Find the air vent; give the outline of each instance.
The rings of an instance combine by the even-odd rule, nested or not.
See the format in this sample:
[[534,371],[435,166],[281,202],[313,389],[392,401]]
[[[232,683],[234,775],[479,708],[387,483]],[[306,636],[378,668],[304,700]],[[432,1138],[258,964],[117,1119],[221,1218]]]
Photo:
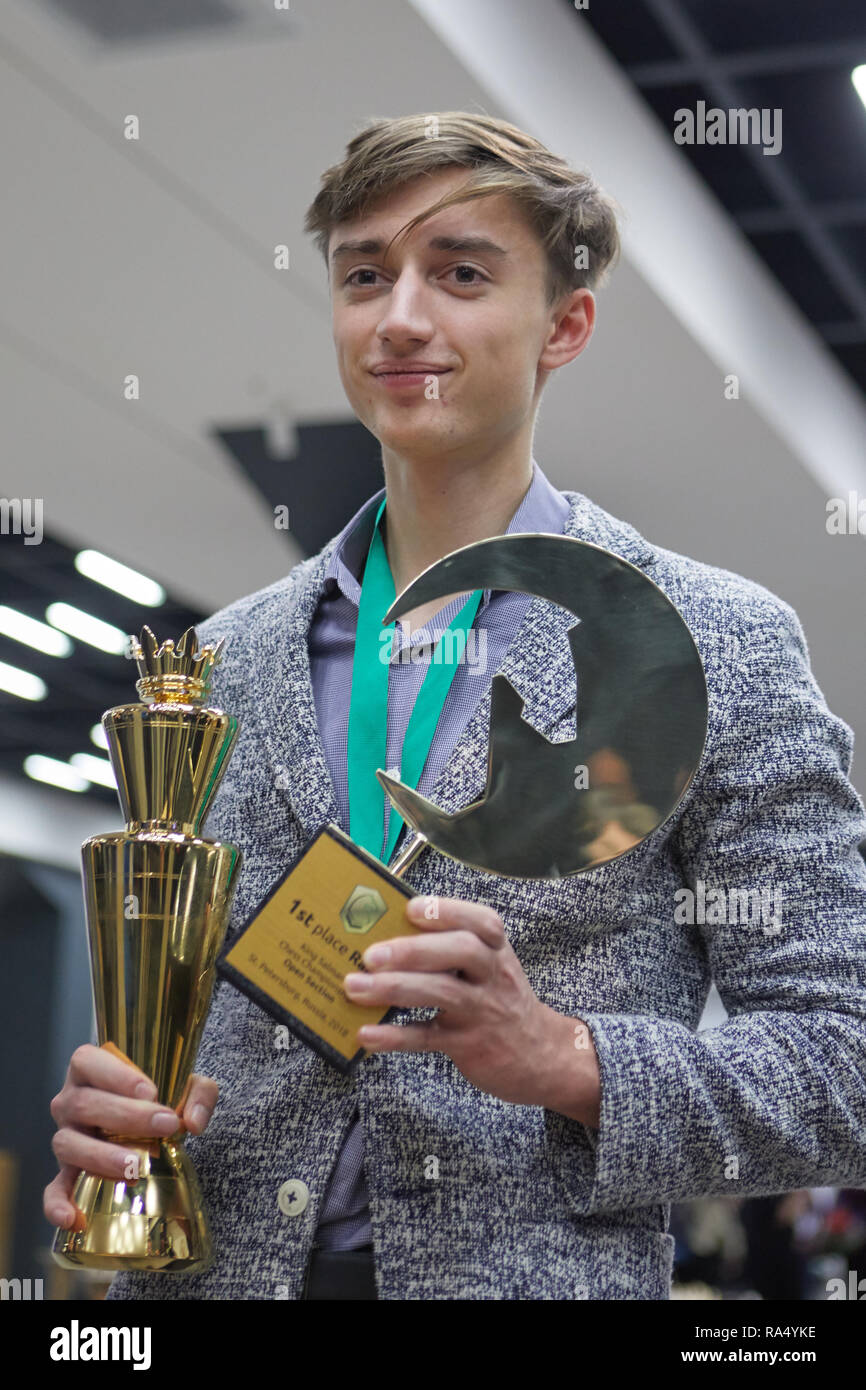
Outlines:
[[139,0],[42,0],[46,6],[103,43],[125,43],[187,35],[195,32],[208,34],[242,24],[244,17],[239,8],[223,0],[150,0],[144,3]]

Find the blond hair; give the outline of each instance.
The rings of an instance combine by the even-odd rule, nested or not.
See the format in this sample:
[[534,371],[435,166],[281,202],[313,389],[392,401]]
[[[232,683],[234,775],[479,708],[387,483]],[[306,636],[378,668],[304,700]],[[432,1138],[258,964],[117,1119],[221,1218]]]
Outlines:
[[[512,124],[489,116],[457,111],[374,120],[348,142],[344,159],[323,172],[320,190],[307,212],[304,225],[327,262],[330,233],[336,225],[365,214],[377,201],[415,178],[455,165],[470,170],[466,183],[412,219],[392,238],[385,255],[395,239],[447,206],[503,192],[513,197],[523,209],[547,256],[547,291],[549,305],[580,287],[595,289],[606,282],[608,272],[618,259],[620,248],[615,201],[601,189],[589,173],[576,171],[534,138]],[[578,258],[577,249],[585,247],[585,256]]]

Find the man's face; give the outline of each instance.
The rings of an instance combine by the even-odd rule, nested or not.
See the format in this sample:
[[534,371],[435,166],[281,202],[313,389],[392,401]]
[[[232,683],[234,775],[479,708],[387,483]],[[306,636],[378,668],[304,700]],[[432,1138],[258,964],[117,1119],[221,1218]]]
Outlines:
[[[404,457],[489,454],[523,432],[530,438],[536,394],[549,370],[576,353],[545,354],[557,322],[546,300],[546,254],[515,203],[506,195],[491,195],[444,209],[393,243],[386,264],[382,258],[390,240],[411,218],[466,182],[468,171],[458,168],[419,178],[387,197],[365,216],[334,227],[328,242],[334,340],[342,385],[357,416],[386,449]],[[418,362],[418,374],[376,374],[386,367],[402,368]],[[591,331],[592,295],[581,292],[588,299]]]

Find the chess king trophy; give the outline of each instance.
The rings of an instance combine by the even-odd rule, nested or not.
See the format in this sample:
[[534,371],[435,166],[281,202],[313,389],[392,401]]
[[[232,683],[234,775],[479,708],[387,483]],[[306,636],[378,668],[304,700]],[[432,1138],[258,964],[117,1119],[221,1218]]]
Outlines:
[[[576,679],[576,737],[552,742],[522,717],[524,701],[503,673],[492,676],[487,781],[483,797],[451,814],[380,768],[375,775],[412,833],[386,868],[335,825],[324,826],[219,960],[218,971],[338,1069],[350,1073],[365,1055],[356,1038],[360,1025],[387,1022],[398,1010],[347,1002],[341,979],[363,968],[362,952],[372,942],[420,931],[404,917],[405,901],[414,895],[401,876],[427,846],[479,870],[513,879],[561,878],[595,869],[634,850],[668,820],[681,802],[699,764],[707,731],[707,691],[701,659],[686,623],[662,590],[639,568],[598,545],[562,535],[512,532],[458,549],[426,569],[393,603],[381,623],[441,598],[483,588],[520,592],[552,602],[578,619],[567,632],[572,664],[553,675],[535,667],[535,679],[553,681]],[[520,639],[532,646],[539,632],[527,613]]]
[[[130,646],[141,676],[136,685],[141,702],[109,709],[102,717],[126,828],[93,837],[82,845],[82,867],[94,1000],[100,1044],[153,1078],[160,1102],[181,1114],[214,984],[216,958],[224,936],[242,858],[235,847],[201,838],[200,829],[226,768],[238,732],[237,718],[207,704],[211,668],[221,660],[224,641],[198,648],[194,628],[160,646],[147,625]],[[183,1147],[181,1121],[177,1132],[167,1140],[105,1135],[128,1151],[130,1173],[122,1180],[81,1173],[72,1195],[78,1211],[74,1230],[57,1230],[52,1253],[61,1266],[180,1273],[205,1269],[213,1259],[210,1234],[194,1169]]]

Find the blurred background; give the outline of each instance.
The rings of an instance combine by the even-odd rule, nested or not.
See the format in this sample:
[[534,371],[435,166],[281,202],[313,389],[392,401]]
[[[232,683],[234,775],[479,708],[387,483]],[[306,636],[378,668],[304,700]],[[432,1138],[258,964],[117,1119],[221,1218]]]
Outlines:
[[[135,698],[125,636],[148,621],[164,636],[273,581],[323,545],[381,483],[378,443],[352,416],[335,370],[325,266],[302,232],[303,214],[351,135],[374,117],[465,108],[516,121],[577,167],[588,167],[623,207],[624,258],[600,298],[592,347],[548,384],[533,452],[554,484],[584,493],[658,544],[748,576],[783,597],[801,616],[818,684],[857,737],[854,784],[866,789],[866,585],[866,15],[857,0],[591,0],[374,0],[6,0],[0,15],[3,222],[0,267],[0,947],[0,1050],[5,1103],[0,1128],[0,1278],[41,1279],[44,1297],[100,1296],[105,1281],[76,1281],[51,1265],[40,1191],[54,1173],[49,1107],[75,1045],[91,1038],[92,1018],[79,869],[80,841],[121,824],[98,719],[107,707]],[[863,1194],[824,1189],[749,1202],[711,1200],[674,1210],[678,1297],[822,1298],[834,1272],[865,1267]],[[781,111],[781,148],[675,143],[676,111],[697,106]],[[723,1022],[726,1011],[713,991],[701,1026]],[[842,510],[847,521],[835,535],[827,517]]]

